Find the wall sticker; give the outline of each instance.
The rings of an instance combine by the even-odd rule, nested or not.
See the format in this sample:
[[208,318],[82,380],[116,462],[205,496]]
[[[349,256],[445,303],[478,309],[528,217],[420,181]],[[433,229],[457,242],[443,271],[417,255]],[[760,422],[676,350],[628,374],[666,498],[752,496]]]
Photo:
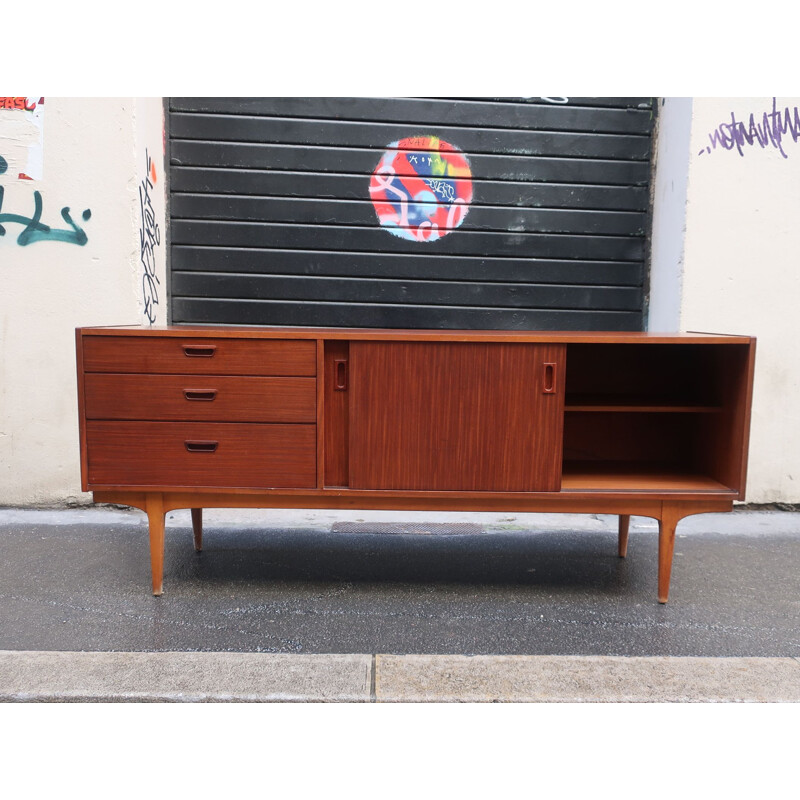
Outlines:
[[460,226],[467,214],[473,195],[471,170],[465,157],[457,147],[434,136],[417,136],[402,139],[389,145],[371,176],[369,191],[380,224],[392,234],[412,241],[429,242],[436,241]]
[[0,157],[5,168],[6,177],[22,180],[43,180],[43,144],[44,98],[12,97],[0,97]]

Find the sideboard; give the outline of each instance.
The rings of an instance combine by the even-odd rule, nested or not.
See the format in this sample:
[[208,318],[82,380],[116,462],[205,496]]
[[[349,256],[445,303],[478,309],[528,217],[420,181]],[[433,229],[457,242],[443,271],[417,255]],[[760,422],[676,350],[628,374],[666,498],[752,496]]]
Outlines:
[[162,594],[165,513],[176,508],[191,508],[195,547],[202,548],[202,509],[212,507],[313,508],[597,513],[619,515],[618,555],[626,556],[630,515],[643,515],[659,521],[658,601],[667,603],[677,523],[689,514],[730,511],[734,500],[744,500],[755,348],[752,337],[701,333],[549,332],[176,326],[79,328],[76,332],[82,488],[99,501],[144,509],[148,517],[153,594]]

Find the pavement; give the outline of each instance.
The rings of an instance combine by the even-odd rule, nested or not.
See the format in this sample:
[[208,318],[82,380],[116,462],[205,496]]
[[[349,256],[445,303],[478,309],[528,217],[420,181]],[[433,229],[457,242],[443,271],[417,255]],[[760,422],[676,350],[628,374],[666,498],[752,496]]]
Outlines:
[[627,559],[616,556],[616,517],[599,515],[213,510],[205,512],[204,551],[194,553],[188,510],[167,514],[163,597],[151,596],[146,519],[142,512],[111,507],[80,507],[68,509],[0,509],[0,702],[544,702],[549,703],[800,702],[800,513],[790,511],[743,509],[688,518],[679,524],[669,604],[656,602],[657,526],[651,519],[633,517]]

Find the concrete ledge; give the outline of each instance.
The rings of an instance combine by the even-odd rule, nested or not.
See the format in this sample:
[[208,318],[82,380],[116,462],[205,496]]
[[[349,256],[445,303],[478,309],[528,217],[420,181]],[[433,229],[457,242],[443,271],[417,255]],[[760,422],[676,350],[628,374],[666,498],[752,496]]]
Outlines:
[[0,702],[366,702],[370,700],[372,657],[367,655],[317,655],[226,653],[60,652],[0,651]]
[[558,656],[471,656],[381,655],[376,657],[376,701],[381,702],[607,702],[800,702],[800,662],[792,658],[737,658]]

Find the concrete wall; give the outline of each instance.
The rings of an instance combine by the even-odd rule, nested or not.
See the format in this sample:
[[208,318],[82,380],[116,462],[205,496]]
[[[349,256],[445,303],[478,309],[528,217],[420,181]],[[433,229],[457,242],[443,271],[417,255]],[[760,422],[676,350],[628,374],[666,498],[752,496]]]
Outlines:
[[[755,335],[758,339],[747,501],[800,503],[800,351],[797,341],[800,300],[800,275],[796,256],[800,247],[800,98],[693,99],[687,166],[682,166],[679,154],[663,156],[664,141],[659,144],[654,217],[654,264],[680,278],[677,325],[680,329]],[[688,177],[681,258],[678,245],[681,239],[673,212],[673,243],[656,240],[657,225],[668,225],[669,203],[658,209],[668,185],[677,186]],[[650,330],[669,324],[676,305],[676,281],[661,283],[656,278],[651,285]],[[670,115],[660,133],[674,129],[675,114]],[[665,106],[668,111],[680,104],[668,100]]]
[[[164,234],[163,115],[161,99],[44,99],[41,180],[21,180],[16,176],[34,137],[24,111],[0,110],[0,154],[7,166],[0,178],[3,194],[0,216],[5,233],[0,239],[0,505],[21,505],[90,499],[80,493],[74,329],[78,326],[149,323],[146,310],[157,324],[164,324],[166,304],[163,243],[145,252],[146,270],[141,257],[141,232]],[[151,191],[155,219],[143,230],[139,189],[147,174],[155,182]],[[36,191],[41,196],[41,222],[51,230],[25,234],[25,219],[34,216]],[[86,240],[61,217],[64,207]],[[153,287],[159,291],[158,304],[152,304]],[[145,150],[154,159],[148,171]],[[156,274],[144,282],[144,271]]]

